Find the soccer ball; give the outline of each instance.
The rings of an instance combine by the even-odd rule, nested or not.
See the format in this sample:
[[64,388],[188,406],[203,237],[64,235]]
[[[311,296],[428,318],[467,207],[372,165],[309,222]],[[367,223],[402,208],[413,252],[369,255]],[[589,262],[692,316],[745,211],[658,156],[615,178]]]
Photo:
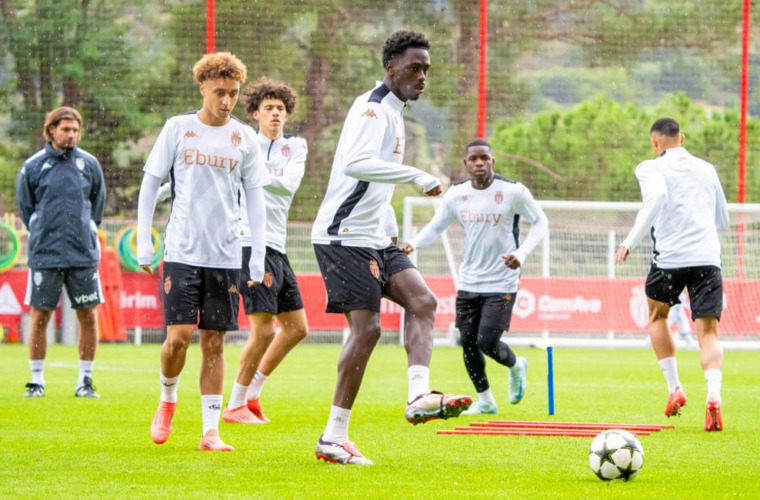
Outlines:
[[589,451],[589,464],[594,473],[601,479],[607,481],[617,479],[628,480],[634,477],[642,467],[644,454],[643,447],[637,438],[628,431],[617,429],[610,429],[599,433],[592,442]]

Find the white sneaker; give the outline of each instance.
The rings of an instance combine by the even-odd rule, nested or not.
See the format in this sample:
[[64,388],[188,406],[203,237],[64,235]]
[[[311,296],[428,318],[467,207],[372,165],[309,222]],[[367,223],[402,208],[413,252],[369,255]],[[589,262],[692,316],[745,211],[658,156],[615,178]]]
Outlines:
[[498,411],[497,405],[495,403],[484,401],[479,400],[472,404],[470,408],[462,413],[464,415],[491,414],[496,414]]
[[509,402],[512,404],[516,404],[520,402],[525,394],[526,386],[526,374],[528,366],[527,358],[522,357],[518,357],[514,366],[509,369]]

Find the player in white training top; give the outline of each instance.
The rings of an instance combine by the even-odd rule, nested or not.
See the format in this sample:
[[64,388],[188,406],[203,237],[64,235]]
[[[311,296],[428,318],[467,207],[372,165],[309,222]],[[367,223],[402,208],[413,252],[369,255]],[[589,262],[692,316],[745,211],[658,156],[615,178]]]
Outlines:
[[257,424],[270,422],[263,414],[259,398],[264,383],[290,350],[306,337],[308,329],[304,308],[296,278],[286,255],[286,242],[288,213],[295,193],[304,175],[308,150],[306,141],[302,138],[284,134],[284,125],[296,109],[297,95],[291,88],[282,82],[264,78],[249,85],[243,90],[242,101],[247,113],[259,126],[258,142],[270,176],[270,184],[264,188],[267,220],[266,227],[266,259],[263,283],[250,288],[242,286],[248,279],[248,256],[250,252],[250,240],[244,198],[241,201],[241,236],[243,243],[242,269],[240,286],[245,310],[251,326],[251,334],[241,354],[237,376],[227,405],[222,415],[224,422]]
[[678,123],[673,118],[660,118],[651,126],[650,141],[657,158],[643,162],[636,167],[636,176],[640,184],[643,202],[633,227],[618,249],[616,263],[626,261],[630,251],[645,233],[650,233],[653,243],[653,257],[645,288],[649,309],[651,342],[668,384],[669,396],[665,411],[666,416],[679,415],[687,400],[678,377],[674,345],[667,321],[670,306],[679,303],[680,292],[687,287],[701,353],[700,358],[707,385],[705,431],[722,431],[722,423],[720,411],[723,351],[718,341],[718,327],[723,305],[720,244],[718,232],[728,228],[729,218],[725,196],[714,166],[690,154],[682,146],[684,139]]
[[[460,268],[456,305],[456,324],[460,331],[465,368],[478,394],[478,401],[465,414],[497,413],[497,405],[492,393],[485,370],[485,354],[500,364],[509,367],[509,402],[515,404],[522,400],[526,387],[527,359],[517,356],[501,338],[503,331],[508,331],[519,285],[520,268],[527,256],[547,233],[548,223],[546,216],[525,186],[494,173],[495,160],[491,146],[487,141],[479,139],[470,143],[466,148],[463,162],[471,179],[452,186],[446,193],[433,218],[412,241],[400,244],[400,248],[408,254],[431,243],[454,222],[459,222],[464,229],[465,235],[463,260]],[[519,244],[519,228],[520,216],[529,221],[531,228],[523,244]]]
[[667,322],[669,326],[675,323],[679,334],[684,343],[684,348],[687,350],[692,350],[697,349],[698,345],[692,336],[691,331],[691,327],[687,312],[684,305],[684,301],[686,300],[686,292],[684,290],[679,296],[679,303],[671,305],[668,315]]
[[348,438],[348,421],[370,356],[381,334],[379,315],[381,296],[388,297],[405,309],[405,345],[408,358],[409,393],[405,417],[414,424],[432,419],[457,416],[471,404],[471,397],[445,394],[430,390],[428,369],[432,350],[436,299],[407,256],[391,242],[385,227],[395,184],[414,183],[430,196],[439,195],[442,190],[436,178],[416,168],[402,164],[405,140],[403,111],[407,101],[416,99],[423,93],[430,63],[429,42],[422,34],[400,30],[386,40],[382,51],[385,76],[373,89],[358,97],[348,112],[339,141],[326,194],[313,225],[312,240],[328,294],[327,312],[345,314],[351,329],[338,363],[338,379],[328,423],[316,447],[316,457],[339,464],[372,464]]
[[237,227],[239,215],[238,193],[244,192],[248,205],[252,245],[250,275],[252,282],[261,282],[264,274],[264,238],[265,216],[263,188],[269,180],[258,146],[254,130],[231,115],[246,77],[246,66],[229,52],[206,54],[193,66],[193,74],[203,98],[203,105],[200,110],[171,118],[166,122],[146,162],[138,203],[137,254],[140,266],[149,273],[153,252],[150,229],[161,179],[169,175],[172,185],[172,208],[166,231],[163,274],[164,306],[168,334],[161,351],[161,398],[151,428],[152,439],[159,445],[169,438],[177,397],[177,386],[196,323],[199,327],[202,356],[200,386],[202,404],[203,432],[199,450],[233,451],[218,435],[219,418],[222,408],[224,365],[223,349],[225,331],[238,329],[239,278],[242,253]]

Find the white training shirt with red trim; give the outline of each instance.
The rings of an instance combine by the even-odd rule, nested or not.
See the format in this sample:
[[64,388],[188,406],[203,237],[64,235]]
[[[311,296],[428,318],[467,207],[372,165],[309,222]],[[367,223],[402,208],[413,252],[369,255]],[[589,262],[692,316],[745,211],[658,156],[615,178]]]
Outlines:
[[168,119],[153,147],[143,170],[159,179],[170,176],[172,185],[172,207],[166,231],[164,260],[202,267],[236,269],[241,267],[242,251],[237,229],[240,210],[238,198],[241,189],[260,187],[269,183],[268,176],[257,142],[255,131],[248,125],[234,117],[224,126],[209,126],[200,121],[196,111]]
[[[286,253],[287,224],[289,210],[295,193],[299,187],[305,172],[305,164],[308,153],[307,140],[297,136],[285,135],[273,141],[260,132],[257,137],[259,146],[270,178],[270,184],[264,187],[264,193],[267,220],[266,229],[266,245],[271,248],[281,253]],[[250,246],[250,235],[246,210],[245,197],[241,195],[240,236],[243,246]]]
[[[465,235],[463,260],[459,272],[458,290],[479,293],[515,293],[519,288],[520,269],[509,269],[501,255],[513,254],[522,264],[548,231],[548,219],[541,208],[524,185],[497,175],[487,189],[475,189],[470,180],[453,185],[446,193],[433,218],[409,244],[415,249],[429,245],[456,220],[463,226]],[[531,225],[528,235],[523,243],[519,244],[519,222],[522,215]]]

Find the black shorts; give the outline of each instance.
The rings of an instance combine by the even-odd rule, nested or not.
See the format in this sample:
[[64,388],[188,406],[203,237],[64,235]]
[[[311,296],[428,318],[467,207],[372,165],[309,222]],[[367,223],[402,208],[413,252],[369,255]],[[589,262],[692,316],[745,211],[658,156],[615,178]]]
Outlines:
[[715,266],[703,266],[668,269],[663,269],[652,265],[646,281],[645,292],[650,299],[672,305],[680,303],[679,296],[685,286],[688,290],[692,315],[692,320],[702,317],[715,317],[720,320],[723,304],[723,293],[721,269]]
[[512,312],[516,299],[516,293],[479,293],[463,291],[458,291],[456,301],[456,326],[461,330],[465,327],[468,331],[477,330],[481,324],[485,326],[502,329],[508,331],[510,327]]
[[238,287],[240,271],[236,269],[207,268],[172,262],[164,262],[163,271],[163,297],[166,325],[197,324],[199,329],[221,331],[237,330],[239,305]]
[[25,299],[25,304],[43,310],[53,311],[57,308],[64,284],[73,309],[91,309],[104,302],[102,290],[97,267],[78,268],[29,269]]
[[251,252],[251,247],[243,247],[243,258],[239,288],[242,294],[245,313],[249,315],[258,311],[275,315],[281,313],[299,310],[304,308],[296,277],[290,265],[286,255],[266,246],[265,269],[263,283],[253,287],[248,287],[246,283],[250,280],[249,263]]
[[380,311],[380,303],[385,289],[391,276],[409,268],[415,268],[408,256],[395,245],[379,250],[363,247],[355,247],[335,245],[322,245],[314,244],[317,259],[327,290],[328,301],[326,309],[326,313],[343,313],[354,310]]

